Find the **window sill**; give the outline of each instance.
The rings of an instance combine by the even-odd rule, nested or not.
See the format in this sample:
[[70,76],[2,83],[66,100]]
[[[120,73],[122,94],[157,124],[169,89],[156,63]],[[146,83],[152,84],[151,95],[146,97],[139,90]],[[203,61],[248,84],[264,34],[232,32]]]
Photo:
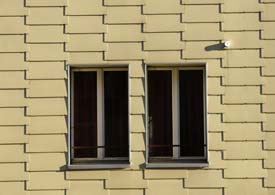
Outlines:
[[208,159],[180,159],[162,158],[151,158],[147,164],[146,163],[146,168],[202,168],[210,166],[207,160]]
[[88,162],[80,162],[72,164],[67,165],[67,169],[70,170],[81,170],[98,169],[120,169],[129,168],[130,166],[130,162],[127,160],[110,160],[100,161],[94,160],[96,161]]
[[202,163],[204,162],[200,163],[186,163],[182,162],[176,163],[168,163],[162,162],[164,163],[150,163],[146,164],[146,168],[150,169],[157,168],[204,168],[209,166],[209,163],[208,162]]
[[86,164],[84,165],[67,165],[67,169],[70,170],[84,170],[101,169],[120,169],[129,168],[130,166],[130,164],[95,164],[97,165],[93,164]]

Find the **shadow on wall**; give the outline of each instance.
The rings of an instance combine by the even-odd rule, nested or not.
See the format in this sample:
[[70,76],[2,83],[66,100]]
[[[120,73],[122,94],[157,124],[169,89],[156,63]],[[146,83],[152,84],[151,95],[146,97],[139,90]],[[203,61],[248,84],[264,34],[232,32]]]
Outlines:
[[217,43],[219,44],[210,45],[206,47],[205,46],[205,51],[211,51],[220,50],[224,50],[225,48],[225,47],[224,43]]

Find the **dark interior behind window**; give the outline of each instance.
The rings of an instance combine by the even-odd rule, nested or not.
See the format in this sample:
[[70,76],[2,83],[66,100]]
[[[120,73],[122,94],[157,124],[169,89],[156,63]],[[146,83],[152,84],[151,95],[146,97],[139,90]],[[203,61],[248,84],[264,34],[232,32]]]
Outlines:
[[165,71],[148,71],[148,84],[149,118],[149,156],[154,157],[172,157],[172,87],[172,80],[171,71]]
[[73,101],[74,103],[73,108],[74,122],[73,120],[74,135],[73,139],[74,143],[74,157],[79,158],[97,157],[97,96],[97,76],[96,72],[88,71],[90,72],[74,72],[74,76],[73,83],[74,87],[73,96]]
[[129,140],[128,139],[128,71],[104,71],[104,97],[105,129],[105,157],[128,157]]
[[180,130],[181,156],[204,156],[204,105],[203,76],[203,70],[180,70],[179,74],[180,90]]

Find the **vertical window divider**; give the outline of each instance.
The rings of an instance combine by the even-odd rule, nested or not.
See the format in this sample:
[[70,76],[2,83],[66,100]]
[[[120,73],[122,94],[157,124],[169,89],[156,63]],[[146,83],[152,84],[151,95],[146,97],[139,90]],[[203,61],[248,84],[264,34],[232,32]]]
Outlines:
[[208,129],[207,111],[208,109],[208,88],[207,90],[208,85],[208,81],[207,77],[208,73],[207,70],[207,66],[206,66],[202,69],[203,73],[203,92],[204,96],[203,101],[204,105],[203,109],[204,113],[204,146],[205,144],[204,150],[205,158],[208,160]]
[[105,148],[103,147],[105,146],[104,139],[104,85],[103,70],[97,70],[97,110],[97,121],[98,125],[97,136],[97,145],[99,146],[97,149],[98,160],[99,159],[103,159],[104,157]]
[[147,119],[149,119],[148,98],[149,100],[148,95],[148,77],[147,79],[148,71],[148,67],[146,63],[144,66],[145,72],[145,76],[144,74],[145,78],[145,122],[146,120],[145,127],[145,132],[146,130],[145,135],[146,133],[145,140],[146,149],[145,152],[146,152],[145,157],[146,163],[149,163],[149,148],[150,150],[149,145],[149,120]]
[[173,147],[173,157],[175,158],[179,158],[180,156],[180,146],[179,148],[180,142],[180,132],[179,113],[180,115],[179,106],[179,76],[178,69],[174,68],[170,71],[172,71],[172,119],[173,137],[173,141],[172,139]]
[[[72,110],[73,108],[74,103],[73,98],[73,93],[74,85],[73,87],[74,77],[74,73],[71,69],[70,66],[67,66],[68,84],[68,108],[68,116],[72,116],[70,117],[68,117],[68,129],[69,127],[68,136],[68,143],[69,147],[68,156],[68,164],[71,164],[71,159],[74,158],[74,148],[71,147],[74,146],[73,136],[74,128],[74,123],[72,119],[71,121],[71,117],[74,118],[74,114]],[[72,89],[72,94],[71,92]]]
[[[75,127],[74,120],[71,121],[73,131],[71,133],[70,141],[71,141],[73,146],[75,146],[74,137],[74,131]],[[72,88],[74,91],[74,72],[72,72],[73,76],[71,81],[72,85],[73,88]],[[72,152],[72,157],[75,158],[75,154],[74,156],[75,151],[73,147]],[[72,105],[74,105],[74,96],[72,96],[71,101],[72,101]],[[72,112],[72,116],[74,119],[74,112]],[[73,109],[73,106],[72,107]]]
[[128,99],[128,151],[129,161],[131,165],[131,158],[132,160],[131,151],[131,112],[130,108],[131,104],[131,93],[130,95],[131,87],[131,78],[130,74],[131,70],[131,66],[128,66],[127,72],[128,86],[128,93],[127,91]]

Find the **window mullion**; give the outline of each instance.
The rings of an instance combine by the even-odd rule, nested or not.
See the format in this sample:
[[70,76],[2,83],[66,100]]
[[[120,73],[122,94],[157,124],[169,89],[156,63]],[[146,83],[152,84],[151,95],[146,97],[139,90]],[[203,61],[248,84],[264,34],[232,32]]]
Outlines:
[[[70,95],[70,101],[71,101],[70,103],[69,114],[71,115],[71,119],[68,120],[70,120],[69,124],[71,125],[70,129],[71,128],[70,134],[69,141],[70,146],[74,146],[70,148],[71,152],[71,159],[74,159],[75,157],[74,152],[75,154],[74,149],[75,145],[74,140],[74,130],[75,132],[74,123],[74,95]],[[74,94],[74,71],[71,72],[69,67],[69,74],[71,74],[71,77],[69,76],[70,81],[68,82],[70,86],[69,85],[68,89],[72,90],[72,94]],[[69,93],[70,94],[70,90]]]
[[97,73],[97,113],[97,120],[98,125],[97,134],[97,146],[99,146],[97,149],[98,160],[99,159],[103,159],[104,157],[105,148],[103,147],[105,146],[104,139],[104,83],[103,70],[98,70]]
[[207,160],[208,156],[208,147],[207,142],[208,144],[208,139],[207,134],[208,136],[207,129],[208,129],[207,126],[208,126],[207,123],[207,74],[206,69],[202,69],[203,73],[203,95],[204,93],[203,102],[203,108],[204,118],[203,116],[204,123],[203,121],[204,129],[204,156]]
[[180,146],[179,148],[180,142],[180,132],[179,113],[180,115],[179,108],[179,76],[178,69],[174,69],[176,68],[172,69],[172,112],[173,130],[173,157],[175,158],[179,158],[180,156]]

